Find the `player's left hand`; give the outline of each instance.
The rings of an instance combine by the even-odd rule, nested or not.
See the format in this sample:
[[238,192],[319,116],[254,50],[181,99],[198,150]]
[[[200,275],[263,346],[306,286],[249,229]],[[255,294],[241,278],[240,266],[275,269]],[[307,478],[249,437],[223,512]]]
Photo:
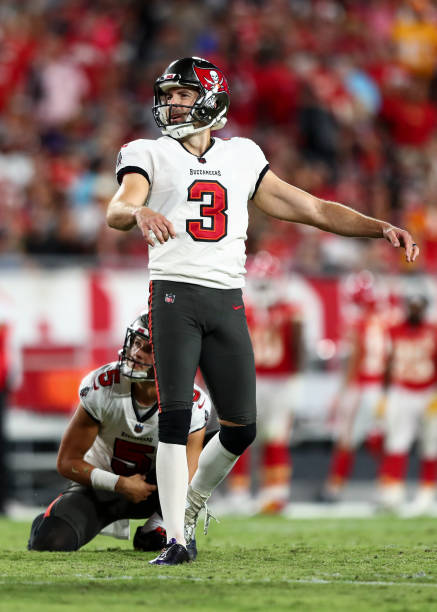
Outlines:
[[413,262],[419,254],[419,248],[416,243],[413,242],[413,239],[409,232],[400,228],[388,224],[383,230],[383,237],[395,247],[404,247],[405,249],[407,262]]

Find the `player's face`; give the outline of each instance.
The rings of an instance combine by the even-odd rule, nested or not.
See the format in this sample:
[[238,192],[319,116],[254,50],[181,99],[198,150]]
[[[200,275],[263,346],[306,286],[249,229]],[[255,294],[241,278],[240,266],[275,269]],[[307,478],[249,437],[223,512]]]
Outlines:
[[421,302],[412,302],[407,305],[407,318],[409,322],[416,325],[420,323],[424,320],[426,308],[425,304]]
[[277,280],[278,279],[265,277],[266,278],[261,278],[253,279],[252,284],[255,296],[256,302],[260,308],[267,308],[279,300],[279,284]]
[[133,337],[131,346],[129,350],[129,355],[127,361],[130,366],[135,370],[146,371],[151,367],[152,361],[152,348],[151,343],[141,336],[135,334]]
[[172,105],[168,107],[168,120],[171,125],[183,123],[186,121],[192,107],[198,96],[198,90],[187,88],[174,87],[167,90],[164,95],[165,104]]

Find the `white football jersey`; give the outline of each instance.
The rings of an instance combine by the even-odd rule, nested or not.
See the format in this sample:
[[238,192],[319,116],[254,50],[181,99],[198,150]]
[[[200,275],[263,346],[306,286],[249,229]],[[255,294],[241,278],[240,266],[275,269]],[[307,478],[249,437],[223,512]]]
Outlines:
[[118,155],[116,173],[119,184],[126,173],[140,173],[150,182],[150,189],[147,204],[151,209],[162,214],[173,223],[177,236],[161,245],[155,238],[155,247],[149,247],[149,268],[151,281],[159,279],[192,283],[215,288],[238,288],[244,286],[245,262],[245,241],[247,236],[248,216],[247,201],[253,197],[262,178],[268,169],[268,163],[261,149],[251,140],[244,138],[219,139],[213,137],[211,146],[199,158],[188,151],[181,142],[166,135],[155,140],[138,139],[123,146]]
[[[158,442],[158,407],[157,403],[144,413],[136,410],[131,394],[132,381],[120,373],[117,362],[111,362],[87,374],[82,381],[79,390],[80,401],[88,414],[100,425],[99,432],[92,446],[83,458],[96,467],[125,476],[129,476],[138,473],[146,474],[155,464],[155,459]],[[211,407],[210,399],[200,387],[194,384],[192,416],[190,434],[206,426]]]

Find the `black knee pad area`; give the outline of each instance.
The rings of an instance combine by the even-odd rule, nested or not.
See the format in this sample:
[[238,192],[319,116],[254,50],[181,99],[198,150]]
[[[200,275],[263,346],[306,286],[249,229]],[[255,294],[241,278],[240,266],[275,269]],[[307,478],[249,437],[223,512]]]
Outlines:
[[255,440],[256,434],[256,423],[243,426],[231,426],[221,425],[219,436],[219,439],[224,448],[234,455],[241,455],[251,443]]
[[67,522],[60,518],[40,515],[33,521],[28,546],[28,550],[47,551],[74,551],[78,549],[78,541],[77,536],[74,530]]
[[186,445],[188,437],[191,422],[192,410],[191,406],[188,408],[180,408],[172,410],[164,409],[159,415],[159,441],[161,442],[175,444]]

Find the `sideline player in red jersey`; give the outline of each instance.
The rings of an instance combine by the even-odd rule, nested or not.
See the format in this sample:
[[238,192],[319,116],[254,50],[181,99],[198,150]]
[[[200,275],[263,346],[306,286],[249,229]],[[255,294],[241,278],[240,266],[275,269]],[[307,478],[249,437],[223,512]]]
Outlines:
[[289,500],[290,493],[292,464],[290,450],[290,442],[294,409],[298,401],[301,371],[303,363],[303,333],[301,312],[297,305],[291,303],[286,290],[286,279],[279,259],[262,250],[248,264],[248,284],[245,296],[248,325],[254,351],[257,382],[256,389],[257,411],[257,437],[256,444],[260,451],[259,458],[260,486],[256,502],[250,497],[251,479],[249,449],[244,453],[231,472],[228,483],[229,494],[224,503],[229,506],[228,511],[245,514],[255,511],[269,514],[281,512]]
[[[51,503],[45,513],[38,515],[33,521],[28,547],[32,550],[70,551],[79,549],[101,532],[120,537],[129,537],[129,518],[149,518],[144,526],[138,528],[133,541],[135,549],[150,551],[160,550],[166,542],[154,472],[158,434],[158,407],[146,314],[139,317],[128,328],[118,362],[109,363],[87,374],[79,388],[80,403],[62,439],[58,455],[58,469],[62,476],[72,481],[66,490]],[[194,474],[204,439],[206,425],[211,407],[209,397],[195,384],[192,400],[191,420],[187,448],[187,457],[190,478]],[[197,555],[194,539],[189,550],[192,559]]]
[[433,499],[437,475],[437,436],[435,415],[426,411],[432,400],[437,380],[437,327],[426,320],[427,298],[422,295],[413,295],[405,298],[405,320],[390,330],[391,344],[386,383],[389,387],[385,413],[385,432],[384,457],[380,471],[380,506],[390,510],[398,510],[405,498],[405,482],[411,445],[419,434],[421,444],[421,481],[424,487],[429,486],[429,502]]
[[344,377],[340,391],[334,401],[333,411],[336,431],[336,441],[333,451],[328,478],[319,496],[320,501],[334,502],[338,501],[354,465],[356,448],[371,436],[375,436],[382,426],[381,417],[378,413],[384,397],[383,385],[387,362],[389,337],[388,332],[390,324],[383,303],[379,302],[373,278],[367,270],[355,277],[349,297],[355,306],[359,308],[359,314],[348,331],[348,341],[350,352],[346,363]]
[[[267,214],[286,221],[306,224],[342,235],[386,239],[395,247],[405,247],[407,261],[414,261],[420,251],[409,233],[386,222],[365,216],[346,206],[315,197],[283,181],[272,172],[262,150],[250,139],[234,137],[226,140],[212,137],[211,132],[224,127],[230,100],[230,91],[224,74],[218,67],[201,58],[189,57],[173,61],[155,82],[154,119],[164,135],[156,140],[139,139],[124,145],[118,154],[116,171],[120,187],[109,204],[107,214],[108,225],[124,232],[138,225],[149,247],[150,292],[149,327],[151,332],[160,411],[157,475],[162,510],[168,537],[168,546],[153,564],[173,565],[189,561],[185,545],[193,536],[199,514],[214,489],[225,477],[256,435],[255,367],[242,298],[245,269],[245,241],[248,222],[248,201]],[[220,431],[202,451],[198,469],[189,488],[185,449],[190,420],[193,379],[199,365],[220,419]]]

